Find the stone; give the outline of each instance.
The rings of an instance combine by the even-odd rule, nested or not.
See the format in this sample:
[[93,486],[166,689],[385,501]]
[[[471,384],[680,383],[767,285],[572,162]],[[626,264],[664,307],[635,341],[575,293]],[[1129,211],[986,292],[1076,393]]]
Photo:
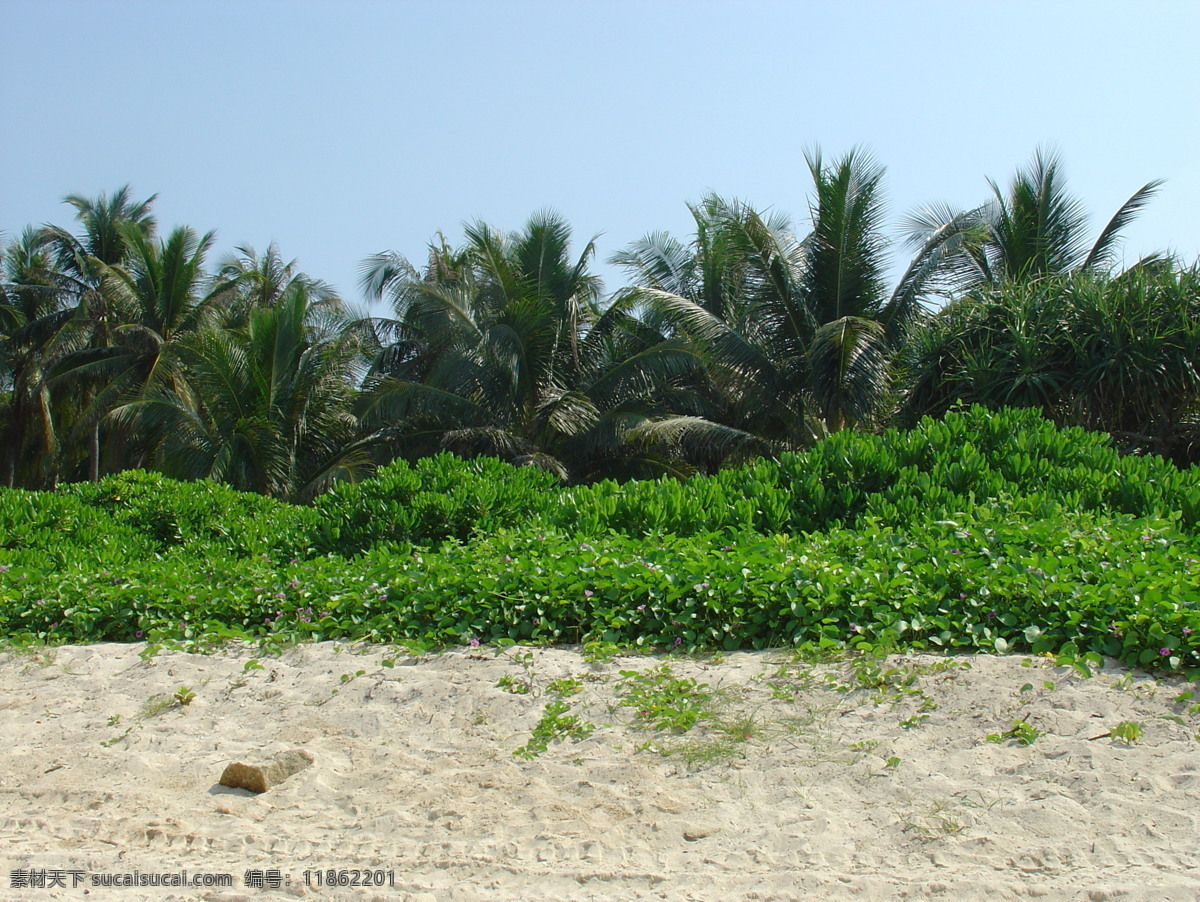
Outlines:
[[683,838],[689,842],[694,842],[705,838],[716,832],[715,828],[704,826],[694,826],[683,831]]
[[255,793],[263,793],[311,765],[314,759],[310,752],[302,750],[291,750],[278,755],[263,765],[251,765],[240,762],[231,763],[225,769],[219,781],[221,785],[233,788],[243,788]]

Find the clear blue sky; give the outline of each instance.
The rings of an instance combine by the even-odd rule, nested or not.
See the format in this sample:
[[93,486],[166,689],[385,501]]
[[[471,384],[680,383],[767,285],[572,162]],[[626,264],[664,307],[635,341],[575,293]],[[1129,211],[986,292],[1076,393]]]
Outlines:
[[[11,239],[27,224],[72,224],[64,194],[96,195],[130,182],[138,199],[157,192],[159,224],[218,230],[218,250],[278,242],[284,255],[358,301],[358,264],[373,252],[392,248],[419,261],[427,241],[441,229],[457,244],[462,223],[477,219],[511,230],[545,206],[567,217],[579,245],[599,232],[599,260],[653,229],[688,234],[687,204],[709,189],[806,219],[809,182],[802,151],[817,144],[830,157],[861,144],[886,166],[891,220],[934,200],[970,207],[987,198],[987,176],[1004,184],[1042,145],[1060,152],[1070,186],[1092,211],[1096,230],[1137,187],[1158,176],[1168,182],[1128,234],[1127,261],[1153,250],[1174,250],[1190,262],[1200,256],[1200,53],[1200,1],[1121,2],[857,0],[799,2],[416,0],[404,2],[0,0],[0,116],[0,228]],[[600,266],[610,289],[620,286],[618,271]]]

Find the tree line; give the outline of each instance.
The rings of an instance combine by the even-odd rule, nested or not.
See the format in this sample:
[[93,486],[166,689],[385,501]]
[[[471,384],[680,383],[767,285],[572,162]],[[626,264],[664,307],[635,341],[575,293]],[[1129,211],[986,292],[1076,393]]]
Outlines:
[[213,235],[182,226],[162,237],[153,215],[154,196],[138,202],[127,187],[95,198],[69,195],[75,226],[31,226],[4,245],[0,308],[0,484],[38,489],[140,467],[182,479],[207,479],[293,501],[309,501],[336,480],[356,480],[396,457],[415,459],[445,450],[541,467],[570,482],[691,474],[805,446],[833,431],[904,425],[964,403],[1036,408],[1055,422],[1108,432],[1121,447],[1194,462],[1200,437],[1200,270],[1161,253],[1118,270],[1119,235],[1160,188],[1154,181],[1134,192],[1093,239],[1082,203],[1066,189],[1058,159],[1041,151],[1003,187],[989,180],[990,198],[971,210],[930,206],[902,223],[910,261],[895,286],[886,277],[891,247],[883,218],[882,167],[860,150],[832,159],[807,155],[812,187],[806,224],[713,194],[690,206],[693,234],[651,233],[613,256],[629,284],[607,295],[594,271],[595,243],[573,250],[569,225],[553,213],[538,213],[514,233],[475,222],[456,246],[440,234],[417,261],[391,251],[364,260],[361,288],[390,315],[355,315],[329,285],[297,270],[273,244],[262,254],[247,246],[212,263]]

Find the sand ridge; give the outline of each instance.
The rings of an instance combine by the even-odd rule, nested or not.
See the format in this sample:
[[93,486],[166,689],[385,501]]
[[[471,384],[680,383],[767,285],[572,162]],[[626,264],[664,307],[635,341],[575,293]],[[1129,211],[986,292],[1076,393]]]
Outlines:
[[[680,900],[907,899],[1200,900],[1200,715],[1183,694],[1200,686],[1110,666],[1088,679],[1042,658],[898,656],[879,662],[797,663],[785,652],[734,653],[714,658],[584,657],[578,649],[460,649],[433,655],[328,642],[295,647],[276,657],[236,645],[210,656],[169,651],[144,659],[141,645],[72,646],[0,655],[0,713],[7,749],[0,762],[0,899],[244,900]],[[188,872],[231,873],[233,888],[99,887],[13,888],[10,874],[22,869],[75,870],[89,874]],[[314,765],[260,796],[216,784],[228,762],[261,758],[293,748],[312,753]],[[630,690],[655,685],[698,691],[700,720],[686,733],[657,729]],[[593,732],[519,758],[553,702]],[[306,887],[305,872],[365,868],[389,873],[385,887]],[[1019,720],[1042,732],[1031,745],[987,741]],[[244,886],[246,871],[275,869],[284,881],[277,889]],[[1130,745],[1102,735],[1122,721],[1140,725],[1142,737]],[[172,696],[183,686],[196,695],[185,706]]]

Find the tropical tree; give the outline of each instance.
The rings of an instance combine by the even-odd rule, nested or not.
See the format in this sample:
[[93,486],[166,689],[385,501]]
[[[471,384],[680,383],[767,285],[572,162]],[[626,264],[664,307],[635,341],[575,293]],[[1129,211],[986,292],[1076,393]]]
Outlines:
[[165,240],[156,241],[135,223],[125,221],[117,229],[125,238],[126,258],[119,264],[99,264],[108,313],[112,318],[106,342],[82,348],[66,356],[58,367],[58,378],[66,383],[84,384],[94,387],[87,418],[108,426],[109,470],[143,466],[147,447],[155,438],[133,421],[125,421],[125,428],[115,429],[104,419],[113,408],[161,388],[181,390],[186,376],[179,352],[183,338],[205,326],[215,311],[214,297],[203,292],[208,279],[203,269],[205,256],[214,242],[214,232],[200,236],[191,227],[176,227]]
[[1141,187],[1117,210],[1094,241],[1089,243],[1086,233],[1088,216],[1081,200],[1067,192],[1058,156],[1039,149],[1028,167],[1016,172],[1006,192],[992,179],[987,179],[993,198],[974,210],[957,212],[940,205],[914,214],[908,222],[910,235],[920,243],[937,234],[956,233],[960,250],[945,270],[954,274],[953,287],[958,294],[978,285],[997,285],[1007,281],[1026,280],[1078,271],[1109,272],[1116,266],[1121,233],[1154,196],[1163,182],[1154,180]]
[[690,246],[662,233],[654,233],[613,258],[635,278],[634,294],[657,311],[704,355],[708,378],[706,416],[744,434],[756,436],[778,447],[796,447],[824,431],[872,423],[880,413],[887,393],[890,357],[920,312],[923,298],[936,284],[946,260],[958,253],[967,232],[957,218],[942,230],[930,230],[898,285],[889,293],[884,280],[887,244],[882,235],[882,167],[855,149],[827,166],[818,151],[806,156],[815,191],[810,207],[812,230],[804,239],[796,238],[788,219],[778,214],[765,215],[744,204],[710,195],[691,209],[697,228]]
[[356,338],[343,328],[330,328],[322,298],[310,296],[308,285],[301,279],[285,289],[274,306],[251,308],[243,328],[203,328],[183,338],[180,356],[189,376],[185,382],[155,385],[142,396],[117,408],[113,416],[120,422],[139,423],[157,438],[153,462],[166,475],[182,479],[214,479],[246,491],[253,491],[293,501],[308,501],[336,479],[356,479],[371,471],[369,447],[351,410],[356,389],[366,365]]
[[59,289],[60,278],[40,231],[29,228],[0,252],[3,265],[3,280],[0,284],[0,389],[4,396],[0,418],[0,483],[7,486],[52,487],[56,480],[59,445],[58,426],[50,386],[50,374],[57,360],[56,340],[74,315]]
[[[55,282],[63,306],[74,311],[72,321],[57,335],[54,355],[58,364],[70,354],[81,350],[102,351],[113,347],[115,330],[122,322],[118,297],[121,287],[112,270],[124,262],[128,256],[130,235],[148,239],[155,233],[156,221],[150,212],[155,196],[139,202],[133,201],[128,185],[94,199],[69,194],[64,200],[76,209],[76,219],[83,229],[78,236],[54,225],[42,227],[40,238],[54,262]],[[94,480],[100,476],[103,421],[107,408],[95,402],[105,383],[101,375],[94,381],[85,377],[70,380],[59,395],[64,396],[61,412],[63,446],[59,461],[73,475],[74,462],[85,459],[87,478]]]
[[904,423],[912,423],[922,415],[940,415],[956,403],[1037,408],[1054,422],[1108,432],[1124,447],[1172,456],[1181,462],[1196,459],[1200,441],[1200,269],[1165,266],[1135,267],[1117,277],[1084,271],[981,288],[945,308],[912,337],[903,359],[905,381],[909,387],[902,410]]
[[569,480],[670,470],[671,456],[661,443],[639,438],[635,430],[660,415],[681,374],[697,370],[697,358],[677,341],[667,342],[639,323],[629,302],[600,309],[600,280],[588,270],[595,243],[589,242],[577,257],[570,253],[570,229],[558,215],[543,213],[533,216],[522,230],[510,235],[478,223],[467,228],[465,246],[453,250],[443,238],[431,246],[427,265],[420,271],[400,254],[379,254],[364,263],[364,291],[375,300],[389,298],[396,318],[369,324],[381,347],[364,395],[364,418],[390,440],[391,452],[415,457],[445,448],[466,455],[491,454],[517,463],[541,466]]
[[261,255],[251,246],[241,246],[218,262],[211,295],[220,300],[223,322],[227,327],[236,328],[245,324],[251,311],[257,308],[274,306],[291,287],[303,284],[312,305],[326,304],[337,314],[341,312],[342,303],[333,287],[298,270],[296,260],[285,261],[277,245],[273,243]]

